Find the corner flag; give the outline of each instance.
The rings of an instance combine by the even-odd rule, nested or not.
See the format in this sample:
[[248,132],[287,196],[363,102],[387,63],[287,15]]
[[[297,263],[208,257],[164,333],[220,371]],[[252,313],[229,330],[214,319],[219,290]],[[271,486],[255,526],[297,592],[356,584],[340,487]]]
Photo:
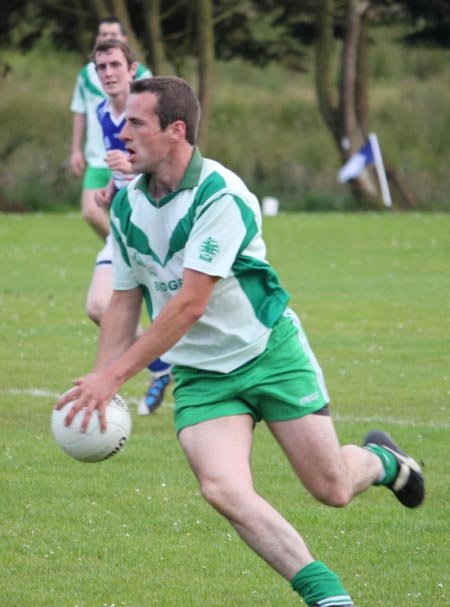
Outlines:
[[359,151],[348,159],[338,173],[338,182],[343,183],[358,176],[364,168],[374,163],[379,182],[384,205],[391,208],[392,204],[381,152],[376,134],[370,133],[367,141]]
[[338,174],[338,182],[343,183],[358,176],[366,166],[368,166],[374,163],[374,155],[370,139],[369,138],[362,148],[355,154],[350,157],[340,170]]

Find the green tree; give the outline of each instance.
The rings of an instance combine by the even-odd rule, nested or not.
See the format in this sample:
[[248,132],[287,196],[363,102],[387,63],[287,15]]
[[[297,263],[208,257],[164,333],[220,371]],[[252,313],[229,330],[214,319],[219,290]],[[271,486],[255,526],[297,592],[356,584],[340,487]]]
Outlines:
[[209,123],[212,89],[213,89],[215,57],[214,48],[214,36],[213,13],[212,0],[197,0],[196,8],[198,41],[198,66],[199,88],[199,97],[202,109],[202,118],[199,136],[199,140],[201,147],[206,148],[206,141]]
[[424,45],[445,48],[450,48],[450,2],[447,0],[403,0],[396,3],[402,7],[402,13],[411,30],[405,37],[405,40],[412,45]]
[[[370,88],[369,67],[372,29],[380,25],[400,24],[407,29],[407,34],[399,42],[428,44],[434,46],[450,45],[450,3],[446,0],[284,0],[282,4],[276,0],[228,1],[222,0],[221,5],[231,5],[233,9],[217,28],[217,53],[220,58],[229,59],[238,56],[263,67],[273,60],[294,70],[314,69],[318,105],[325,124],[336,146],[341,162],[345,162],[364,143],[370,129]],[[362,206],[379,207],[381,203],[375,173],[370,168],[348,184]],[[398,170],[388,161],[385,167],[396,202],[403,207],[414,207],[415,199]],[[305,60],[304,49],[307,45],[314,48],[314,66],[308,65]]]
[[[71,3],[62,3],[55,0],[3,0],[0,24],[0,43],[28,49],[44,34],[57,46],[79,51],[85,58],[92,45],[94,23],[107,14],[116,14],[126,25],[130,41],[156,73],[175,73],[183,75],[188,57],[195,57],[198,67],[198,90],[203,109],[201,135],[203,142],[206,135],[216,58],[225,60],[240,57],[262,67],[275,61],[292,70],[314,69],[318,106],[342,162],[361,146],[370,129],[370,106],[369,57],[371,46],[370,33],[375,26],[396,23],[407,27],[404,42],[411,44],[425,43],[434,46],[450,46],[450,3],[446,0],[282,0],[194,0],[176,0],[170,3],[159,0],[75,0]],[[361,205],[380,206],[375,175],[369,170],[349,184]],[[412,207],[414,199],[396,169],[387,162],[386,166],[390,182],[399,204]],[[304,51],[306,46],[313,46],[315,51],[314,66],[308,65]],[[9,66],[0,66],[0,70],[7,70]]]
[[143,0],[145,17],[144,21],[146,37],[149,44],[149,57],[154,75],[161,75],[169,71],[167,64],[167,58],[164,40],[164,35],[162,30],[161,7],[161,0]]

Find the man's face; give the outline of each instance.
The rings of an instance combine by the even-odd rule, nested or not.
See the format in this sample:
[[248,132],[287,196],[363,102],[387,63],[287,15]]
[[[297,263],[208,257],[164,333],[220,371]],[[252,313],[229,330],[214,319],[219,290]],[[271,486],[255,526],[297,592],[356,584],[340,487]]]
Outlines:
[[126,37],[123,35],[119,24],[115,23],[102,23],[99,27],[96,39],[96,43],[108,39],[114,38],[118,39],[122,41],[126,41]]
[[148,92],[129,95],[126,106],[126,123],[119,136],[125,143],[133,169],[136,173],[155,173],[160,165],[168,158],[171,149],[170,136],[171,124],[162,132],[158,116],[153,112],[157,102],[157,98],[155,94]]
[[134,63],[129,66],[122,50],[117,48],[112,48],[105,52],[98,52],[95,56],[95,61],[97,72],[106,93],[111,97],[123,94],[129,93],[129,86],[136,72],[136,64]]

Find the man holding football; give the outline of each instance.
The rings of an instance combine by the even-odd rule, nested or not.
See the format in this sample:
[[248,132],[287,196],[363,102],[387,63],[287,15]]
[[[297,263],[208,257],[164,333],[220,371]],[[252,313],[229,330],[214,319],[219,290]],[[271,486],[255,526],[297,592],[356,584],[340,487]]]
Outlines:
[[[57,408],[76,400],[65,420],[69,425],[78,411],[85,408],[84,429],[96,409],[104,428],[106,405],[126,381],[145,367],[147,362],[161,356],[172,365],[175,378],[175,421],[178,438],[206,500],[228,520],[245,543],[287,580],[309,607],[348,607],[354,605],[338,576],[323,563],[314,558],[297,530],[254,489],[250,462],[254,425],[264,419],[306,489],[322,503],[339,508],[348,504],[355,495],[374,485],[386,485],[406,507],[418,507],[425,497],[424,481],[419,465],[400,450],[388,434],[380,431],[369,432],[361,446],[339,444],[328,405],[329,401],[322,373],[296,315],[287,307],[288,295],[265,257],[259,203],[239,177],[215,161],[203,158],[195,144],[200,115],[199,101],[184,79],[160,77],[132,83],[126,109],[126,124],[122,133],[134,171],[143,174],[115,197],[110,218],[114,236],[114,294],[102,322],[96,366],[91,374],[76,379],[74,388],[57,403]],[[137,343],[133,341],[143,292],[153,322]]]

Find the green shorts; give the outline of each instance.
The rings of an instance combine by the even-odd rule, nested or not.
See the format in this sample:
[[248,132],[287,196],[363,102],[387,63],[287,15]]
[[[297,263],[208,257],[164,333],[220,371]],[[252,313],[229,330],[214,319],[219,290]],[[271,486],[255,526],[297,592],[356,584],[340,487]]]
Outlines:
[[99,168],[93,167],[88,165],[85,171],[82,186],[83,189],[92,189],[96,190],[105,187],[108,183],[112,175],[111,169],[107,168]]
[[174,366],[172,370],[176,383],[174,391],[175,401],[175,423],[177,434],[185,427],[211,419],[240,414],[250,414],[256,422],[261,420],[272,421],[281,421],[295,419],[317,411],[328,405],[329,399],[321,370],[298,320],[293,313],[288,312],[279,319],[273,328],[266,350],[259,356],[231,372],[226,374],[200,370],[183,366]]

